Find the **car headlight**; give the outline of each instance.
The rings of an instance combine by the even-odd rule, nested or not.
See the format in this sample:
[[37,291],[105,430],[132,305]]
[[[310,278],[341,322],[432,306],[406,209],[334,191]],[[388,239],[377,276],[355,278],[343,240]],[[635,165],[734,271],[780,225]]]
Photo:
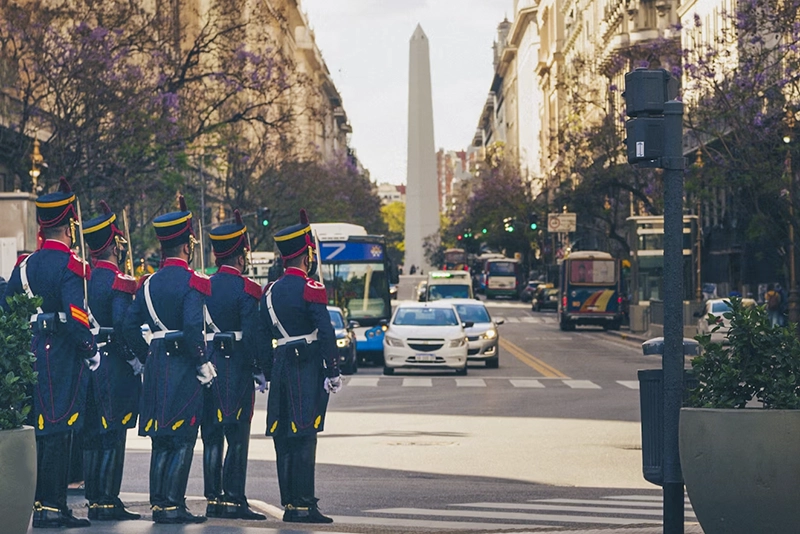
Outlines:
[[385,336],[384,338],[387,344],[391,346],[398,347],[403,347],[404,345],[403,341],[400,339],[389,336]]
[[495,329],[490,329],[480,335],[480,338],[485,340],[489,340],[493,339],[497,337],[497,333]]
[[336,344],[338,348],[343,348],[349,345],[351,343],[350,342],[349,338],[345,337],[346,338],[341,338],[336,340]]
[[451,340],[449,345],[451,348],[463,346],[466,342],[467,341],[466,337],[462,337],[457,339]]

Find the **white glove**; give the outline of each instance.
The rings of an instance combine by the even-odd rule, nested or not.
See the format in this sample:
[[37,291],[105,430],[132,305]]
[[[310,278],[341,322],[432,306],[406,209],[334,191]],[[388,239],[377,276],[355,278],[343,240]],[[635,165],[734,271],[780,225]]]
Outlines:
[[210,387],[213,380],[217,375],[215,368],[211,362],[206,362],[197,368],[197,374],[196,376],[198,380],[203,386]]
[[268,388],[268,383],[263,372],[258,374],[253,374],[253,378],[255,382],[255,388],[257,392],[264,393]]
[[327,393],[336,393],[341,390],[343,384],[340,376],[336,376],[332,378],[325,378],[324,384],[324,388]]
[[99,350],[94,356],[90,358],[84,359],[85,363],[91,372],[95,371],[99,368],[101,360],[101,356]]
[[135,357],[131,360],[127,360],[127,363],[132,367],[134,375],[136,376],[141,375],[144,369],[144,366],[138,358],[139,357]]

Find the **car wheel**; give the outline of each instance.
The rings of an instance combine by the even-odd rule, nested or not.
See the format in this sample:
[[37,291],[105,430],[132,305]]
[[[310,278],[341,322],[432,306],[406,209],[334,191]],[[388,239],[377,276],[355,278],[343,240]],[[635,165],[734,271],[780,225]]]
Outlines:
[[495,369],[499,367],[499,356],[486,360],[486,368],[490,368]]
[[466,364],[462,369],[458,369],[455,371],[456,375],[460,376],[464,376],[467,375],[468,371],[468,368]]
[[564,331],[571,331],[575,330],[575,324],[563,318],[561,318],[559,325],[561,330]]
[[385,366],[384,366],[383,370],[383,374],[386,375],[393,375],[395,370],[392,368]]

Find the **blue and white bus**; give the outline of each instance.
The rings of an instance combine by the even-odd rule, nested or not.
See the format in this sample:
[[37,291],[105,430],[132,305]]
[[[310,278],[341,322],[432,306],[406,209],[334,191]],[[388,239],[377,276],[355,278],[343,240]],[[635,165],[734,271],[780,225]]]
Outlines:
[[368,235],[364,227],[347,223],[314,223],[311,227],[319,242],[323,281],[326,287],[329,305],[341,307],[348,321],[354,321],[358,325],[354,328],[357,338],[357,351],[359,359],[373,361],[379,364],[383,363],[383,340],[384,334],[381,321],[391,319],[390,283],[396,283],[396,272],[386,252],[386,245],[384,236]]

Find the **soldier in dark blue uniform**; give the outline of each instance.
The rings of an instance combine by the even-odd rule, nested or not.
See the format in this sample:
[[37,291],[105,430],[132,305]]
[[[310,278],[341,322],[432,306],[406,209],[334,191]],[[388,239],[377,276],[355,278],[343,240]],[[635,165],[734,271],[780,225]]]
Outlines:
[[[208,500],[206,515],[212,517],[258,520],[265,520],[265,516],[250,510],[245,493],[249,441],[254,399],[254,380],[258,382],[260,392],[266,389],[266,381],[257,358],[267,340],[259,329],[258,305],[262,292],[261,286],[243,275],[247,268],[249,245],[247,230],[237,209],[234,213],[234,223],[222,225],[208,232],[219,271],[211,277],[211,296],[207,298],[207,350],[218,375],[206,393],[202,431],[204,450],[204,471],[205,495]],[[224,439],[228,445],[223,464]]]
[[[100,360],[90,327],[85,303],[84,280],[90,276],[89,266],[70,251],[75,240],[78,218],[75,207],[76,196],[62,177],[59,191],[41,196],[36,200],[37,217],[43,242],[40,249],[28,256],[20,256],[8,283],[5,297],[25,293],[42,297],[42,305],[37,315],[32,318],[33,338],[32,345],[36,360],[34,367],[39,376],[33,394],[34,408],[32,413],[37,445],[37,483],[33,519],[34,528],[69,527],[83,527],[91,525],[88,520],[74,517],[67,505],[67,483],[71,432],[81,430],[85,417],[85,402],[90,370],[96,370]],[[2,299],[2,306],[7,309],[6,299]]]
[[117,218],[105,202],[101,202],[103,214],[83,224],[84,239],[93,261],[92,277],[88,285],[88,296],[96,342],[101,353],[101,366],[92,374],[87,401],[87,414],[84,430],[84,467],[85,495],[89,503],[88,519],[107,520],[140,519],[140,515],[127,511],[119,497],[123,471],[127,429],[135,427],[137,421],[142,365],[140,361],[127,350],[123,335],[124,318],[137,287],[135,279],[122,273],[119,266],[124,263],[127,246],[123,233],[116,225]]
[[[143,280],[125,318],[125,337],[134,354],[146,365],[140,409],[139,434],[152,438],[150,473],[150,501],[155,523],[202,523],[206,517],[192,515],[186,508],[185,495],[198,429],[201,422],[203,403],[203,388],[211,385],[215,372],[206,355],[203,311],[205,299],[211,292],[210,280],[204,275],[194,272],[189,266],[196,241],[193,230],[191,214],[180,196],[180,211],[156,217],[153,222],[162,250],[162,265],[158,272]],[[139,329],[145,322],[153,333],[149,349]]]
[[287,522],[314,523],[329,523],[334,521],[318,511],[315,493],[315,464],[317,433],[323,431],[329,392],[335,393],[341,388],[334,332],[327,309],[327,298],[324,285],[310,278],[316,270],[316,248],[306,213],[301,209],[300,223],[277,232],[274,238],[281,254],[285,271],[283,276],[267,288],[261,303],[261,317],[276,345],[267,377],[271,382],[268,400],[267,435],[272,436],[276,452],[277,472],[282,504],[285,509],[283,520]]

